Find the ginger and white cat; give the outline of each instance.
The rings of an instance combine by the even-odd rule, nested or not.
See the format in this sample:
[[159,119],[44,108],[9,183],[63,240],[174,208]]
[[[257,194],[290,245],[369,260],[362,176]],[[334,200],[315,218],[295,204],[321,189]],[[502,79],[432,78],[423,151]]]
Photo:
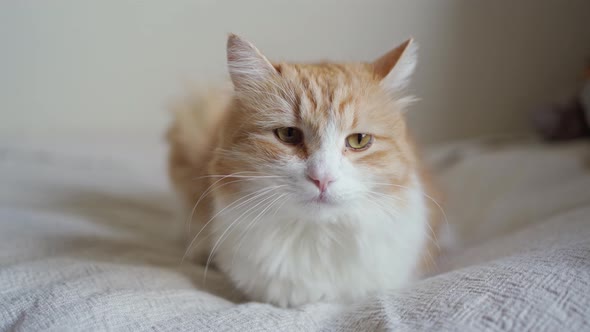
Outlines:
[[170,176],[184,200],[192,223],[188,250],[192,257],[215,265],[230,278],[237,288],[253,300],[267,302],[280,306],[294,306],[320,301],[348,303],[381,291],[402,287],[418,275],[428,259],[436,228],[421,166],[409,136],[403,112],[412,99],[401,94],[416,64],[416,46],[410,39],[372,63],[321,63],[313,64],[271,63],[251,44],[235,35],[230,35],[227,44],[227,60],[233,87],[232,91],[213,93],[177,110],[175,122],[169,132],[170,151]]

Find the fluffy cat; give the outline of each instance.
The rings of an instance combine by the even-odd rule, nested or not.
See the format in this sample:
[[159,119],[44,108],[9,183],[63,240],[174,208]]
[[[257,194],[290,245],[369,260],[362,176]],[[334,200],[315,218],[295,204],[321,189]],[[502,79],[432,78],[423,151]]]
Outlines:
[[209,94],[176,110],[176,119],[168,134],[170,145],[170,175],[187,208],[191,226],[187,254],[209,265],[213,263],[232,280],[236,287],[253,300],[289,307],[320,301],[349,303],[380,291],[402,287],[418,275],[431,257],[437,226],[421,166],[407,130],[403,110],[413,99],[400,95],[416,65],[416,47],[411,39],[371,63],[321,63],[313,64],[271,63],[250,43],[235,35],[230,35],[227,44],[227,60],[233,89]]

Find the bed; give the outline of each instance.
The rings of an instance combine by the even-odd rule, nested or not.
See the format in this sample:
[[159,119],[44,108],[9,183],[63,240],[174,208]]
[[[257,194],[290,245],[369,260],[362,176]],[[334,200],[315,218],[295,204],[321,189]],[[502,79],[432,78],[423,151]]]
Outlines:
[[314,304],[288,310],[242,300],[220,273],[210,270],[203,284],[203,267],[188,262],[180,263],[185,249],[178,239],[178,209],[165,176],[165,145],[157,138],[142,138],[132,135],[87,135],[74,140],[67,137],[5,137],[0,140],[0,331],[100,331],[104,330],[211,331],[575,331],[590,330],[590,142],[547,145],[531,140],[482,140],[448,144],[429,150],[427,154],[447,194],[446,212],[458,247],[449,249],[439,260],[437,272],[403,290],[388,292],[349,307],[326,304]]

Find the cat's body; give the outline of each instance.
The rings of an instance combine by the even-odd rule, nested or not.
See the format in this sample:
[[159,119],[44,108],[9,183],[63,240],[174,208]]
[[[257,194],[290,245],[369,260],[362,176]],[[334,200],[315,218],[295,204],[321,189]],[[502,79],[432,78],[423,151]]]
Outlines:
[[235,91],[209,95],[178,111],[176,121],[168,134],[171,145],[170,173],[176,187],[184,198],[191,220],[189,253],[205,263],[214,262],[249,298],[282,306],[294,306],[317,301],[351,302],[383,290],[399,288],[415,277],[431,255],[429,250],[435,227],[420,164],[409,138],[402,112],[408,101],[398,95],[415,65],[410,40],[371,64],[270,64],[251,44],[231,35],[228,42],[228,61]]

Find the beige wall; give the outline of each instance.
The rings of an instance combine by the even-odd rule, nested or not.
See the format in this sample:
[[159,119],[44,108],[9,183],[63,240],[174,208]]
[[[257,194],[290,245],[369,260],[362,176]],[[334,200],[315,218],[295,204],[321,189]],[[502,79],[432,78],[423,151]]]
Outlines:
[[225,78],[225,37],[228,32],[235,32],[251,40],[271,58],[291,60],[370,60],[411,35],[420,43],[420,63],[411,90],[423,99],[409,113],[416,134],[425,141],[521,130],[526,127],[524,113],[532,106],[549,100],[565,88],[573,86],[586,56],[590,56],[590,0],[471,1],[445,0],[375,0],[369,1],[347,0],[151,1],[53,1],[4,1],[0,3],[0,131],[26,133],[101,130],[160,133],[168,120],[164,109],[172,99],[186,91],[187,82],[204,83]]

